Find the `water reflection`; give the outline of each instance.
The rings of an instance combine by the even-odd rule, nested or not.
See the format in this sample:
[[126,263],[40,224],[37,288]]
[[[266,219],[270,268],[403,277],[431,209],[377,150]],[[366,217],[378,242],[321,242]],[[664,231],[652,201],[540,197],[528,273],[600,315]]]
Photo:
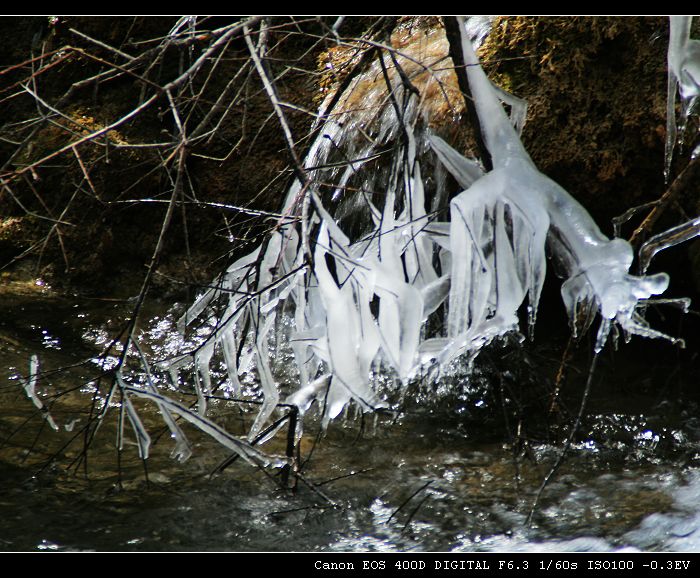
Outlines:
[[[0,480],[0,550],[57,550],[412,551],[580,551],[643,550],[696,551],[700,549],[700,437],[692,401],[677,407],[649,403],[646,412],[630,404],[628,413],[602,410],[589,416],[562,469],[545,492],[532,526],[524,526],[533,495],[560,449],[546,440],[531,440],[528,451],[516,454],[497,422],[484,426],[484,416],[494,419],[495,396],[455,394],[445,382],[442,403],[429,403],[430,392],[421,392],[396,420],[381,418],[376,427],[350,416],[344,424],[333,424],[319,442],[315,427],[306,428],[301,445],[304,477],[294,494],[280,489],[279,470],[260,471],[238,462],[217,476],[209,475],[229,454],[209,438],[188,429],[195,447],[192,459],[180,465],[169,458],[172,445],[154,407],[139,407],[154,441],[147,476],[134,444],[126,444],[117,473],[116,422],[105,423],[85,464],[80,462],[81,438],[66,446],[71,436],[78,436],[91,416],[84,400],[99,392],[99,370],[107,368],[110,360],[98,351],[113,338],[119,310],[38,304],[38,313],[27,306],[13,317],[9,307],[2,320],[0,383]],[[150,352],[167,357],[183,350],[182,339],[172,332],[172,317],[160,310],[143,329]],[[39,355],[43,374],[36,388],[62,430],[58,435],[49,432],[19,383],[27,377],[31,354]],[[215,414],[231,431],[243,431],[247,416],[223,398],[212,406]],[[284,452],[284,429],[270,448]],[[57,401],[50,397],[55,390],[68,391]]]

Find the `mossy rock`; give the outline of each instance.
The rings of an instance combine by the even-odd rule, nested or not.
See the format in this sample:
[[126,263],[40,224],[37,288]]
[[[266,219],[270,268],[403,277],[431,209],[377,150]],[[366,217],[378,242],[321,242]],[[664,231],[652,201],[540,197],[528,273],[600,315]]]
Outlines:
[[505,89],[528,101],[528,118],[523,133],[523,142],[539,169],[559,183],[586,206],[607,232],[611,234],[610,219],[632,207],[658,198],[664,189],[663,172],[664,160],[668,19],[643,17],[503,17],[496,20],[480,54],[488,74]]

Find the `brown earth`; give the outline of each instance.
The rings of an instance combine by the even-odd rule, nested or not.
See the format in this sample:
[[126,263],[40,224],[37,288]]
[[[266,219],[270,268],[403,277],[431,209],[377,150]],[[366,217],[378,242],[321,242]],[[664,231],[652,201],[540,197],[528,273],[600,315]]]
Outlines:
[[[154,251],[175,176],[173,161],[166,156],[173,148],[136,147],[132,145],[173,141],[175,123],[165,97],[106,135],[32,167],[40,159],[90,133],[115,122],[145,99],[150,81],[162,86],[179,75],[210,43],[204,34],[185,46],[158,51],[133,75],[122,75],[76,88],[76,84],[107,69],[105,62],[125,62],[109,46],[135,58],[156,47],[176,23],[176,18],[68,18],[50,22],[45,18],[0,18],[0,32],[6,40],[0,61],[4,73],[0,78],[0,159],[5,163],[1,175],[8,184],[0,194],[0,265],[10,269],[28,260],[34,272],[56,283],[88,292],[108,293],[137,286]],[[191,103],[181,96],[180,109],[191,131],[210,109],[216,111],[206,129],[216,128],[211,136],[192,143],[187,152],[184,192],[188,205],[176,212],[167,234],[159,272],[183,282],[207,282],[223,265],[217,259],[229,251],[233,242],[248,244],[271,225],[269,220],[211,206],[215,203],[277,211],[289,178],[289,156],[278,122],[249,57],[246,43],[238,36],[191,80]],[[309,132],[314,107],[316,59],[325,42],[319,42],[322,26],[316,19],[300,19],[296,22],[270,20],[268,62],[280,99],[290,105],[284,110],[293,134],[299,139]],[[19,87],[34,79],[33,92],[61,114],[52,114]],[[201,29],[214,29],[236,21],[220,17],[200,24]],[[216,108],[213,102],[223,94],[222,103]],[[37,109],[47,118],[37,120]],[[158,277],[167,287],[168,277]],[[127,202],[147,198],[151,202]],[[60,100],[74,86],[71,95]]]

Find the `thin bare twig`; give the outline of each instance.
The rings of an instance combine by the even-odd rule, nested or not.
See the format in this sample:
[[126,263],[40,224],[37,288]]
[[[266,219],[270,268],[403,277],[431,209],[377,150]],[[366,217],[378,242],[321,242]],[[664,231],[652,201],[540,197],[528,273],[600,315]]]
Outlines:
[[136,58],[122,51],[103,42],[93,38],[82,32],[73,28],[69,28],[69,31],[73,34],[96,45],[122,57],[131,62]]
[[265,68],[256,48],[252,43],[250,30],[247,24],[244,27],[245,39],[256,68],[269,98],[284,134],[288,149],[293,161],[293,169],[302,184],[307,184],[308,178],[302,162],[296,150],[290,127],[280,103],[276,90]]
[[571,447],[574,438],[577,433],[581,423],[586,406],[588,398],[590,394],[600,352],[595,352],[589,370],[587,380],[577,416],[564,445],[560,451],[555,462],[543,480],[536,494],[530,511],[526,520],[526,525],[530,525],[538,506],[539,502],[544,491],[563,463],[567,453]]
[[656,222],[661,216],[670,203],[674,201],[691,183],[696,182],[700,175],[700,157],[693,158],[676,178],[671,185],[658,200],[649,214],[634,232],[630,238],[630,243],[635,245],[641,242],[644,235],[649,233]]

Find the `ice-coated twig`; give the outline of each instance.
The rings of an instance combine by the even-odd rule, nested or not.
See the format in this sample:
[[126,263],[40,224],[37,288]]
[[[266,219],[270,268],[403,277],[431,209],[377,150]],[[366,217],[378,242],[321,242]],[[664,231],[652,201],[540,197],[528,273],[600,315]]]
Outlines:
[[287,463],[285,459],[267,455],[253,447],[246,442],[235,437],[213,422],[184,406],[161,394],[138,389],[130,386],[125,386],[124,392],[154,401],[166,408],[171,412],[180,415],[184,420],[188,421],[226,447],[239,455],[248,462],[254,465],[260,465],[276,467],[281,467]]
[[700,235],[700,217],[693,219],[654,236],[649,239],[640,247],[639,256],[639,266],[641,274],[645,274],[653,257],[661,251],[668,248],[687,241]]

